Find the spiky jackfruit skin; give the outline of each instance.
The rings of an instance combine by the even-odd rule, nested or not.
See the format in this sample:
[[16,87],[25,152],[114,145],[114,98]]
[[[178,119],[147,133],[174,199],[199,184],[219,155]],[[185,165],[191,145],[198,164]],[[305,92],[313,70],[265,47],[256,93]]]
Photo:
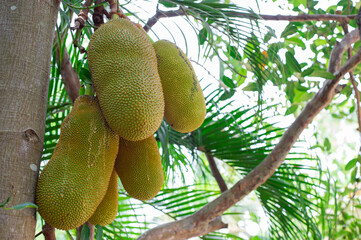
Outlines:
[[166,40],[159,40],[153,44],[156,52],[158,64],[158,71],[161,79],[165,102],[165,112],[164,116],[167,123],[175,130],[182,133],[192,132],[201,126],[205,118],[206,112],[206,107],[203,92],[200,86],[193,68],[189,60],[182,50],[172,43]]
[[158,147],[154,136],[153,136],[141,141],[128,141],[120,138],[119,143],[119,152],[116,160],[115,167],[116,170],[124,188],[131,197],[145,201],[153,198],[160,190],[163,184],[164,179],[162,165]]
[[117,214],[118,210],[118,176],[115,170],[113,170],[109,183],[109,185],[106,193],[104,197],[94,213],[88,221],[90,223],[94,225],[98,225],[105,226],[113,222]]
[[159,127],[162,121],[164,113],[164,101],[162,88],[157,69],[157,61],[154,49],[149,39],[143,30],[138,28],[131,21],[124,19],[114,19],[102,25],[92,36],[87,50],[88,62],[97,96],[99,97],[100,105],[109,126],[123,138],[128,140],[135,141],[142,140],[152,135]]
[[109,128],[102,115],[97,98],[86,96],[80,96],[75,102],[74,106],[70,113],[64,120],[61,126],[61,133],[57,144],[50,160],[41,173],[37,184],[36,195],[36,202],[40,214],[45,221],[52,226],[59,229],[67,230],[75,228],[86,222],[93,214],[105,195],[113,169],[118,150],[119,142],[119,138],[117,134]]

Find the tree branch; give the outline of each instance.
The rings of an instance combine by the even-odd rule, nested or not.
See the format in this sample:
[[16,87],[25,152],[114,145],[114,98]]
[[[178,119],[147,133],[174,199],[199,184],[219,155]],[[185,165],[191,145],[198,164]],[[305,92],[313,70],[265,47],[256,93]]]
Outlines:
[[355,80],[354,76],[352,72],[350,72],[350,79],[355,92],[356,104],[357,115],[358,123],[358,131],[361,132],[361,116],[360,99],[360,93],[357,87],[357,84]]
[[94,0],[86,0],[83,6],[84,7],[86,8],[82,9],[81,10],[79,14],[77,19],[76,17],[74,24],[75,24],[74,27],[70,28],[73,30],[80,30],[84,27],[86,22],[88,19],[89,8],[86,7],[90,7],[93,1]]
[[55,232],[55,228],[54,228],[50,225],[46,223],[45,223],[42,228],[42,232],[44,236],[45,240],[56,240]]
[[158,9],[158,5],[157,8],[155,15],[149,19],[143,28],[147,33],[158,21],[160,19],[164,17],[171,17],[182,16],[187,15],[187,13],[184,9],[180,9],[175,11],[163,11]]
[[128,19],[128,18],[122,11],[118,6],[116,0],[108,0],[108,1],[110,5],[110,12],[109,14],[111,18],[113,14],[117,14],[120,18],[123,18]]
[[214,158],[209,152],[206,152],[206,156],[208,160],[209,164],[212,174],[216,180],[219,187],[222,193],[223,192],[224,192],[229,189],[228,188],[218,169]]
[[341,60],[343,55],[351,45],[360,39],[359,36],[359,31],[356,29],[345,35],[341,42],[336,44],[331,53],[329,61],[328,71],[332,73],[337,71],[336,70],[340,68]]
[[[94,8],[94,12],[92,17],[94,25],[97,27],[100,27],[104,22],[103,13],[104,15],[104,6],[103,4],[99,6]],[[95,5],[97,5],[103,2],[103,0],[96,0],[95,3]]]
[[263,15],[263,14],[255,16],[250,14],[245,14],[234,12],[236,13],[231,13],[231,15],[245,18],[252,18],[252,15],[254,19],[266,20],[283,21],[297,22],[314,21],[336,21],[340,22],[343,21],[348,21],[352,20],[357,19],[357,15],[349,15],[327,14],[316,14],[312,15],[306,14],[296,15]]
[[[358,131],[361,132],[361,118],[360,99],[360,93],[357,87],[357,83],[356,82],[352,71],[350,71],[349,74],[351,83],[355,92],[356,104],[356,108],[358,123]],[[342,22],[340,23],[344,31],[345,35],[349,33],[348,28],[347,22]],[[349,60],[352,56],[352,49],[350,46],[347,50],[348,58]],[[358,17],[359,17],[357,22],[360,27],[359,21],[361,18],[361,16],[359,13]],[[358,12],[360,13],[360,11]]]
[[224,192],[216,199],[206,205],[198,211],[191,215],[181,220],[161,225],[147,231],[140,236],[138,240],[153,239],[170,239],[174,240],[179,239],[184,239],[199,235],[199,231],[204,233],[209,228],[209,223],[215,218],[220,215],[247,195],[265,182],[268,178],[272,176],[276,169],[280,166],[301,133],[319,112],[330,103],[336,93],[335,90],[340,80],[347,72],[351,71],[355,66],[361,62],[361,50],[360,50],[350,59],[335,73],[335,79],[326,81],[324,86],[314,96],[296,119],[284,134],[280,141],[266,158],[244,178],[236,183],[232,188]]
[[[79,76],[78,75],[73,68],[70,59],[68,52],[66,47],[64,45],[63,54],[63,55],[61,59],[62,60],[60,64],[61,68],[60,69],[60,75],[61,73],[63,84],[64,82],[65,89],[72,103],[74,103],[75,99],[79,96],[80,82]],[[55,44],[56,52],[56,60],[59,64],[60,54],[60,50],[59,43],[57,40]],[[63,43],[63,39],[61,39],[62,41]]]
[[[357,15],[350,15],[328,14],[317,14],[309,15],[311,14],[291,15],[270,15],[246,13],[234,12],[230,11],[226,13],[229,16],[243,18],[252,19],[280,21],[298,22],[313,21],[327,21],[348,22],[351,20],[357,19]],[[147,32],[156,24],[159,19],[166,17],[174,17],[188,15],[187,8],[182,8],[178,10],[172,11],[162,11],[157,8],[155,15],[148,20],[143,29]]]

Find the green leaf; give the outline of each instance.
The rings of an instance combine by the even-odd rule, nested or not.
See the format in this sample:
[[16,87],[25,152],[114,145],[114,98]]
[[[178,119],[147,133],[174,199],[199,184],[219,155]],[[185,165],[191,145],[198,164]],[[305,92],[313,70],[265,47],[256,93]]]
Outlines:
[[26,208],[36,208],[37,210],[38,206],[33,203],[29,202],[24,202],[26,203],[22,203],[18,205],[8,208],[4,208],[7,209],[14,209],[18,210]]
[[357,168],[353,168],[355,169],[351,172],[351,177],[350,182],[353,183],[355,182],[357,172]]
[[208,34],[207,28],[202,28],[199,32],[198,37],[200,45],[202,45],[206,42],[207,36],[207,32]]
[[299,105],[295,104],[293,104],[292,106],[291,104],[291,108],[290,106],[286,111],[285,115],[288,115],[293,113],[298,109]]
[[259,89],[258,84],[254,82],[249,83],[246,87],[245,87],[241,90],[248,91],[258,91]]
[[166,1],[160,1],[158,2],[166,7],[170,8],[177,7],[177,5],[173,3]]
[[9,201],[11,197],[10,195],[5,201],[6,202],[0,203],[0,207],[4,207]]
[[96,240],[102,240],[103,234],[103,229],[99,224],[95,226],[97,230],[96,237],[95,235]]
[[285,43],[290,43],[301,47],[303,50],[306,49],[306,44],[305,46],[304,40],[303,42],[300,38],[296,37],[290,37],[292,38],[285,39]]
[[85,223],[82,228],[81,235],[81,240],[88,240],[90,236],[90,230],[89,228]]
[[231,88],[235,88],[236,86],[231,78],[228,77],[224,75],[222,77],[222,82],[227,86]]
[[284,38],[297,32],[298,30],[296,26],[294,26],[291,22],[290,24],[286,26],[285,30],[282,32],[281,37],[281,38],[283,37]]
[[346,164],[345,169],[346,170],[348,171],[349,170],[355,167],[358,160],[359,159],[355,158],[351,160]]
[[324,146],[328,152],[329,151],[331,150],[331,143],[329,139],[329,138],[326,137],[324,140]]
[[301,75],[302,77],[309,76],[314,70],[314,69],[312,66],[308,68],[303,71],[302,71]]
[[333,74],[325,70],[315,70],[317,71],[313,71],[310,75],[310,76],[315,77],[319,77],[327,79],[333,79],[336,77]]
[[327,40],[323,39],[316,39],[314,42],[316,46],[321,46],[322,44],[322,46],[327,44]]
[[238,60],[241,59],[241,55],[238,51],[237,47],[230,45],[228,45],[227,50],[229,55],[233,58]]
[[223,94],[220,96],[219,100],[223,101],[228,99],[232,97],[234,95],[235,91],[234,89],[229,89],[231,90],[225,90]]
[[79,78],[85,82],[90,84],[92,83],[91,80],[91,74],[89,70],[85,68],[81,68],[81,69],[79,73]]
[[0,207],[7,210],[11,209],[20,210],[26,208],[38,208],[38,206],[33,203],[29,202],[25,202],[12,207],[5,207],[5,206],[9,201],[11,197],[10,195],[6,200],[5,202],[1,203],[0,202]]
[[293,71],[297,72],[301,72],[301,67],[297,60],[295,59],[293,54],[292,53],[288,51],[285,55],[286,55],[286,63],[287,67],[290,67]]

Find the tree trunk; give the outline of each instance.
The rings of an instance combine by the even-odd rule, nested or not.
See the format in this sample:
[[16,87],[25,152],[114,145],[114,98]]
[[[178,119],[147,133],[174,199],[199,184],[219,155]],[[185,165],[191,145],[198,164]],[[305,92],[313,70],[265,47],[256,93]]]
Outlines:
[[[10,195],[10,202],[5,206],[12,206],[22,203],[35,201],[35,190],[43,147],[50,64],[53,37],[59,4],[59,0],[39,0],[33,1],[25,0],[13,1],[2,1],[0,11],[0,135],[0,202],[4,202]],[[34,240],[36,219],[34,209],[27,208],[22,210],[8,210],[0,209],[0,239],[11,239]]]

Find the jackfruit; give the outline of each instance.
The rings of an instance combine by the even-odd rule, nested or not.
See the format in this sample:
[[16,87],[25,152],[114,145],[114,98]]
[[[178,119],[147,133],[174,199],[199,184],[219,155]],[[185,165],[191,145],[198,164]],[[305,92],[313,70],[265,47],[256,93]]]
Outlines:
[[124,188],[131,197],[141,200],[148,200],[153,198],[160,190],[163,184],[164,179],[162,165],[158,148],[157,143],[153,135],[150,137],[141,141],[128,141],[120,138],[119,143],[119,152],[115,164],[115,168],[122,183]]
[[105,226],[113,222],[117,214],[118,210],[118,176],[115,170],[113,170],[107,191],[104,197],[94,213],[88,221],[90,223],[94,225],[98,225]]
[[205,118],[206,112],[206,107],[203,92],[200,86],[193,68],[190,62],[184,52],[174,44],[166,40],[159,40],[153,44],[156,52],[158,65],[158,70],[162,84],[165,102],[165,112],[164,116],[167,123],[175,130],[182,133],[192,132],[201,126]]
[[152,135],[159,127],[162,121],[164,113],[164,101],[162,88],[157,69],[157,60],[153,46],[145,32],[126,19],[119,18],[111,20],[100,27],[91,37],[87,52],[89,66],[96,93],[99,98],[100,105],[106,120],[111,128],[122,138],[133,141],[137,141],[142,140]]
[[50,160],[41,173],[37,184],[36,195],[36,202],[40,214],[45,221],[52,226],[59,229],[67,230],[75,228],[83,224],[91,217],[102,200],[107,190],[117,154],[119,143],[119,136],[109,128],[102,115],[97,98],[84,95],[77,98],[70,113],[64,120],[61,126],[61,133],[57,144]]

